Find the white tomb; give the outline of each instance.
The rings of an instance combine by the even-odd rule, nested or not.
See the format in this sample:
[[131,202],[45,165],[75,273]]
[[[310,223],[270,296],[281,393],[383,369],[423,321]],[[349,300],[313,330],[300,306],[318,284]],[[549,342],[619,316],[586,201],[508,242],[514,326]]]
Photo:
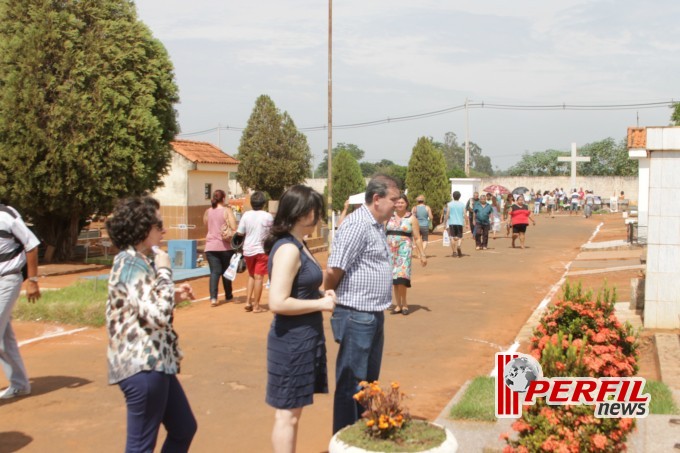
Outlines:
[[678,195],[680,191],[680,127],[648,127],[646,128],[629,128],[628,135],[629,157],[640,160],[639,173],[638,219],[639,233],[646,235],[647,251],[647,267],[645,289],[644,326],[648,328],[660,328],[675,329],[680,328],[680,199]]
[[468,199],[473,197],[474,192],[479,192],[480,190],[481,179],[475,178],[449,178],[451,185],[450,196],[455,191],[459,191],[461,195],[460,201],[466,203]]

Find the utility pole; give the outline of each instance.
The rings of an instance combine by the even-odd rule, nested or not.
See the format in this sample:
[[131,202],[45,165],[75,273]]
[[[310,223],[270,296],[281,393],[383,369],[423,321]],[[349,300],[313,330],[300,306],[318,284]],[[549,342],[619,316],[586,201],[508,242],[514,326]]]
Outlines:
[[[328,215],[329,226],[333,225],[332,218],[333,213],[332,204],[332,0],[329,0],[328,5],[328,89],[328,143],[327,147],[328,157],[328,175],[327,179],[328,199],[327,211]],[[331,231],[328,237],[330,247],[330,245],[333,232]]]
[[466,98],[465,101],[466,126],[465,154],[465,166],[464,170],[467,178],[470,176],[470,164],[469,141],[469,115],[468,102],[468,98]]

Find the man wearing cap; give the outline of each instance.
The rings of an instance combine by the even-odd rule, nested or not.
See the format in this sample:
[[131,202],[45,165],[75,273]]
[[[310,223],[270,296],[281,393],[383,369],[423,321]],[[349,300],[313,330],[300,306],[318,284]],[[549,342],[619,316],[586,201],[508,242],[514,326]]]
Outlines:
[[31,389],[25,367],[19,352],[18,345],[10,322],[12,310],[19,296],[24,278],[22,270],[26,265],[28,278],[27,289],[27,297],[30,302],[35,302],[40,296],[37,273],[38,267],[38,246],[40,242],[24,223],[16,210],[0,203],[0,362],[10,384],[0,395],[0,399],[7,399],[30,394]]

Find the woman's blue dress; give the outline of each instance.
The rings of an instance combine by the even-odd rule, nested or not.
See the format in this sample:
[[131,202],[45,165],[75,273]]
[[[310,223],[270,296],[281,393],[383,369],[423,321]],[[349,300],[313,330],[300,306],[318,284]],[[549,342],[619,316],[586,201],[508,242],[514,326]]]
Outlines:
[[[325,339],[323,328],[323,317],[321,311],[301,315],[291,316],[276,314],[269,331],[267,347],[267,360],[268,378],[266,396],[266,403],[278,409],[294,409],[313,404],[313,393],[328,393],[328,386]],[[272,248],[268,265],[270,278],[274,261],[273,257],[280,246],[289,243],[294,244],[300,251],[301,266],[293,282],[290,296],[297,299],[319,299],[323,275],[320,266],[304,252],[303,245],[291,236],[285,236],[277,241]]]

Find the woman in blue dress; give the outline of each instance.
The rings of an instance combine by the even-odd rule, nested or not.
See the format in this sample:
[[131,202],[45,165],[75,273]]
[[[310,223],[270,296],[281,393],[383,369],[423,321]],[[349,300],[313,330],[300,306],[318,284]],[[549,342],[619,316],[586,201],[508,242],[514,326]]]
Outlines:
[[333,312],[337,298],[333,290],[320,291],[323,279],[322,269],[305,244],[304,237],[312,232],[317,224],[324,209],[323,197],[308,186],[296,185],[287,190],[282,197],[268,238],[265,242],[265,250],[269,255],[268,267],[270,281],[269,308],[275,314],[268,337],[267,348],[267,361],[268,375],[266,402],[276,409],[272,438],[273,452],[278,453],[295,451],[298,424],[304,406],[312,404],[314,393],[328,393],[325,339],[323,328],[323,311]]

